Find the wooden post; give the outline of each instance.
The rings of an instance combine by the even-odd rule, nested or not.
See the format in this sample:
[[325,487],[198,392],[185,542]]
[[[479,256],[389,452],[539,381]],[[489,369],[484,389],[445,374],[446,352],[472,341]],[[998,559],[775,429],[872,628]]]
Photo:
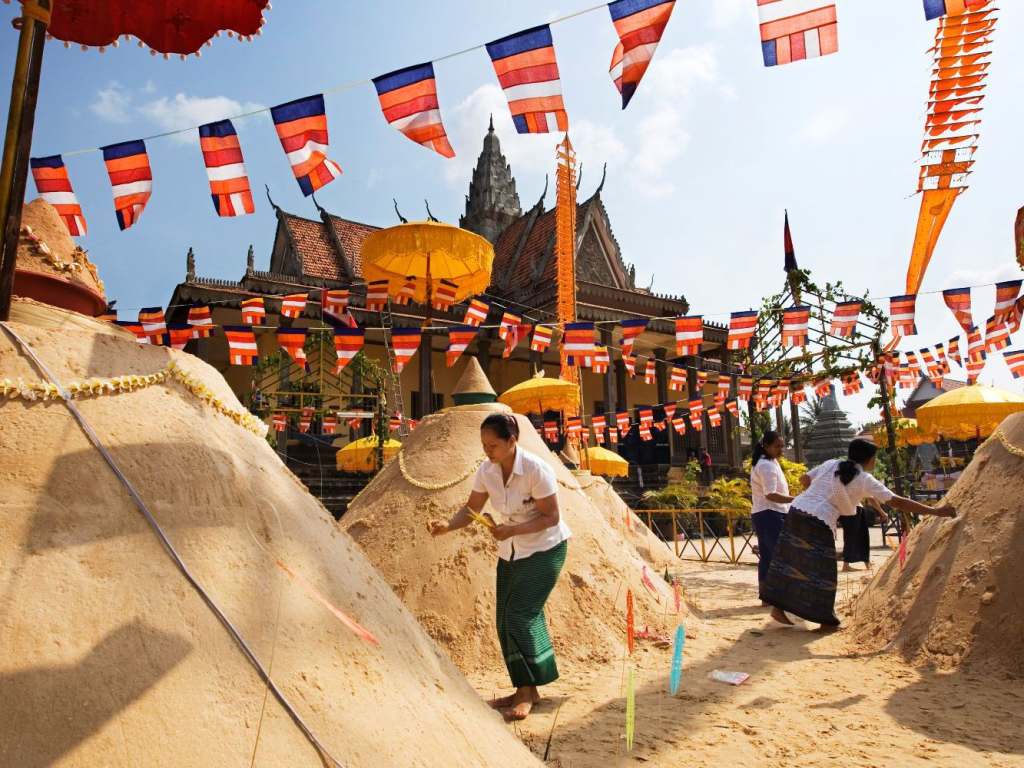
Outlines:
[[[666,360],[668,353],[665,348],[658,348],[654,350],[656,362],[655,368],[656,374],[656,388],[659,404],[665,404],[668,400],[668,364]],[[670,464],[674,465],[678,464],[677,458],[678,454],[675,437],[676,433],[670,422],[666,426],[667,432]]]
[[790,405],[793,440],[793,452],[794,460],[799,463],[803,463],[803,451],[799,409],[798,405],[790,398]]
[[0,322],[9,318],[16,266],[18,238],[27,179],[44,43],[51,10],[51,0],[23,0],[19,39],[12,84],[2,166],[0,170],[0,214],[3,224],[0,233]]
[[[890,458],[890,465],[895,469],[894,484],[897,495],[905,496],[902,472],[902,468],[898,466],[898,457],[894,427],[889,396],[888,383],[883,363],[879,376],[879,391],[881,398],[883,415],[887,436],[887,448]],[[881,356],[877,343],[873,346],[876,360],[880,360]]]
[[614,361],[616,389],[616,393],[615,407],[616,411],[624,411],[628,409],[628,405],[627,396],[628,392],[627,387],[627,374],[624,361],[620,358]]
[[[616,384],[617,370],[614,363],[610,362],[608,370],[604,375],[602,383],[605,409],[605,414],[613,414],[616,407]],[[611,349],[613,338],[611,329],[605,326],[601,326],[600,331],[601,343],[609,350],[609,357],[611,357]]]

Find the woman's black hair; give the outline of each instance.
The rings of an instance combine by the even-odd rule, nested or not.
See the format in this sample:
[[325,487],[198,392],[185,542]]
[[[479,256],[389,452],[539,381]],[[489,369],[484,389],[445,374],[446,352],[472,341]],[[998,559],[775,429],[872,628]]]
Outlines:
[[877,453],[878,447],[872,442],[860,438],[852,440],[848,448],[848,458],[840,463],[835,474],[844,485],[848,485],[859,473],[862,465],[874,457]]
[[481,425],[481,430],[487,429],[491,431],[502,440],[509,440],[514,437],[518,439],[520,433],[518,423],[515,416],[511,414],[505,414],[498,413],[487,416]]
[[766,457],[766,447],[777,441],[781,437],[776,431],[770,430],[765,432],[760,441],[755,444],[752,455],[752,468],[757,465],[760,459]]

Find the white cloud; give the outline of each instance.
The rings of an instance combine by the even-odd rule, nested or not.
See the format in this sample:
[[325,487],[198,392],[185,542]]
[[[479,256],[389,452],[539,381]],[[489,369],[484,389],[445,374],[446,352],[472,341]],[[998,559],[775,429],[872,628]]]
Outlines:
[[[1020,267],[1013,263],[1007,263],[997,267],[986,269],[964,269],[951,272],[944,281],[943,289],[967,286],[979,286],[1022,278]],[[989,289],[994,296],[995,288]]]
[[131,121],[132,98],[126,89],[117,81],[111,81],[106,87],[97,91],[96,98],[89,107],[92,112],[104,120],[115,123],[125,123]]
[[366,186],[369,190],[375,188],[383,176],[382,171],[378,168],[371,168],[366,177]]
[[814,142],[821,143],[834,139],[848,124],[850,117],[849,111],[845,107],[831,106],[817,111],[805,124],[801,132],[804,139]]
[[717,29],[724,29],[733,25],[746,17],[754,18],[755,3],[751,0],[711,0],[711,25]]
[[[225,96],[199,97],[178,93],[173,98],[163,97],[147,102],[138,108],[139,113],[156,124],[164,131],[172,131],[191,127],[264,108],[262,105],[250,102],[239,102]],[[196,134],[192,131],[173,135],[174,139],[184,143],[188,143],[196,140]]]

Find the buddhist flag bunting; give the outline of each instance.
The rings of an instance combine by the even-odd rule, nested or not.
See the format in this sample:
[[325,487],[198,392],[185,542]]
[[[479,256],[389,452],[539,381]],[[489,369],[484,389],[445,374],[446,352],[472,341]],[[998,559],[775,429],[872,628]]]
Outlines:
[[605,438],[606,418],[604,414],[597,414],[592,417],[592,427],[594,431],[597,444],[602,444]]
[[890,297],[890,314],[893,336],[910,336],[918,334],[915,322],[916,302],[916,294]]
[[146,344],[151,344],[150,338],[141,324],[137,322],[115,320],[114,323],[125,330],[131,332],[139,343]]
[[708,380],[708,372],[702,370],[696,371],[696,376],[697,388],[699,392],[703,392]]
[[836,10],[836,3],[825,0],[756,0],[759,14],[763,58],[765,67],[775,66],[834,53],[838,51],[838,30]]
[[166,345],[175,349],[183,350],[187,343],[193,339],[193,328],[187,324],[171,324],[167,326],[167,330],[164,341]]
[[310,429],[314,413],[314,409],[311,407],[304,407],[301,411],[299,419],[299,431],[302,433],[308,433]]
[[275,432],[282,432],[286,430],[287,426],[287,418],[286,414],[279,412],[274,412],[272,416],[272,424]]
[[616,0],[607,5],[619,39],[613,54],[609,72],[622,99],[622,108],[625,109],[635,92],[652,59],[674,7],[674,0]]
[[1021,328],[1023,322],[1024,324],[1024,294],[1015,301],[1015,303],[1012,309],[1007,315],[1006,321],[1009,327],[1011,333],[1017,333]]
[[134,140],[102,147],[103,158],[111,184],[116,217],[120,229],[125,230],[131,227],[140,217],[150,197],[152,190],[152,174],[144,140]]
[[930,20],[948,15],[953,16],[964,14],[981,9],[989,4],[992,0],[923,0],[926,19]]
[[402,328],[396,327],[392,329],[391,338],[394,356],[394,362],[393,367],[394,373],[401,373],[404,367],[415,354],[420,343],[421,337],[421,328]]
[[440,113],[434,69],[431,62],[415,65],[374,78],[373,81],[386,121],[412,141],[436,152],[446,158],[452,158],[455,154],[448,140]]
[[323,314],[340,320],[344,320],[346,315],[350,297],[350,293],[348,289],[323,289],[321,292],[321,308]]
[[230,120],[226,119],[199,126],[200,145],[210,185],[212,201],[217,214],[222,217],[231,217],[254,213],[254,203],[237,134]]
[[568,120],[563,101],[557,63],[549,25],[542,25],[496,40],[486,45],[496,73],[508,101],[514,124],[518,133],[536,133],[563,132],[568,130]]
[[959,366],[963,366],[962,358],[960,352],[960,337],[956,336],[949,340],[946,354],[948,359],[952,360],[954,362]]
[[98,320],[109,322],[116,322],[118,318],[117,310],[114,308],[112,303],[108,303],[106,309],[95,317]]
[[641,422],[638,428],[639,435],[642,441],[649,441],[653,440],[653,436],[651,432],[651,425],[643,422]]
[[715,396],[716,400],[723,401],[729,397],[732,383],[731,377],[724,373],[720,373],[718,381]]
[[664,419],[667,421],[672,421],[677,409],[677,405],[674,401],[660,405],[664,413]]
[[565,323],[562,341],[562,353],[566,356],[568,364],[585,367],[591,367],[594,354],[594,322],[589,322]]
[[758,315],[757,311],[746,311],[744,312],[733,312],[731,315],[727,340],[727,350],[739,350],[748,349],[756,328]]
[[610,354],[607,346],[595,346],[595,355],[591,369],[594,374],[606,374],[610,366]]
[[704,408],[702,399],[696,399],[690,401],[688,407],[692,418],[695,414],[698,416],[703,413]]
[[476,326],[468,325],[457,325],[449,328],[448,335],[449,339],[449,343],[446,354],[447,367],[453,367],[457,360],[473,340],[479,330]]
[[646,384],[656,384],[656,364],[654,359],[648,359],[646,365],[644,376],[644,380]]
[[994,312],[994,316],[997,322],[1003,322],[1013,313],[1016,307],[1018,295],[1024,282],[1019,279],[1002,282],[996,284],[996,295]]
[[559,430],[557,421],[549,421],[544,422],[543,427],[545,440],[550,443],[557,443],[559,439]]
[[913,351],[908,351],[905,353],[906,357],[906,363],[910,370],[914,372],[916,376],[920,377],[923,373],[923,372],[916,355]]
[[835,307],[829,334],[840,337],[847,338],[852,336],[858,321],[863,302],[857,300],[837,302]]
[[388,280],[380,280],[367,282],[367,290],[365,307],[368,311],[381,312],[386,308],[388,300]]
[[400,413],[396,413],[389,418],[389,423],[388,428],[390,432],[396,431],[400,429],[402,424],[402,417]]
[[703,421],[701,413],[691,411],[689,419],[691,426],[694,430],[698,432],[702,431],[703,427]]
[[224,326],[224,330],[229,346],[229,356],[230,364],[248,366],[255,364],[258,360],[256,339],[251,326]]
[[321,433],[325,435],[331,435],[335,434],[337,426],[337,417],[333,415],[326,415],[322,417],[321,424]]
[[633,356],[623,354],[622,359],[624,366],[629,377],[634,377],[636,373],[636,358]]
[[739,408],[737,399],[731,399],[726,401],[725,406],[728,412],[735,417],[739,417]]
[[264,299],[261,297],[255,297],[242,300],[241,305],[241,309],[242,321],[249,325],[264,325],[266,312],[265,313]]
[[188,315],[188,323],[193,326],[213,326],[211,310],[208,305],[194,305],[189,308]]
[[985,342],[985,347],[987,352],[996,352],[1004,349],[1010,346],[1011,342],[1009,330],[1004,322],[997,320],[996,316],[992,316],[986,321]]
[[986,355],[986,350],[984,341],[980,329],[974,328],[968,335],[968,359],[983,359]]
[[822,398],[826,397],[830,394],[832,387],[831,379],[827,377],[823,377],[814,379],[813,384],[815,394],[818,398]]
[[795,306],[785,309],[783,313],[782,343],[783,347],[802,347],[807,345],[808,339],[808,328],[810,316],[810,306]]
[[162,338],[167,329],[164,312],[162,307],[152,307],[148,308],[140,308],[138,315],[138,322],[142,327],[145,334],[150,340],[150,343],[158,345],[162,343]]
[[567,436],[572,437],[579,437],[582,433],[583,429],[581,417],[568,417],[565,423]]
[[753,393],[753,377],[740,377],[738,381],[738,398],[750,401]]
[[416,278],[413,276],[407,276],[402,286],[394,298],[394,304],[398,306],[408,306],[412,301],[414,297],[416,288]]
[[611,446],[617,445],[619,438],[619,434],[617,430],[611,427],[608,432],[608,439]]
[[639,416],[639,422],[641,426],[645,425],[649,427],[653,422],[653,410],[650,408],[640,408],[638,412]]
[[363,347],[365,342],[365,330],[361,328],[334,328],[334,342],[337,359],[335,372],[337,376],[350,363]]
[[799,406],[807,401],[807,395],[802,381],[794,385],[794,389],[791,393],[790,398],[792,403]]
[[788,220],[788,210],[786,210],[784,216],[784,270],[787,274],[798,269],[798,267],[790,227]]
[[618,432],[624,437],[630,430],[630,416],[628,412],[618,412],[615,417],[616,419],[616,424]]
[[480,325],[486,321],[490,306],[488,303],[477,299],[472,299],[468,307],[463,322],[465,324],[476,326]]
[[548,349],[552,341],[553,328],[551,326],[539,325],[535,325],[530,347],[532,351],[543,353]]
[[684,391],[687,385],[687,373],[685,369],[674,365],[671,368],[670,378],[668,384],[669,390],[679,392]]
[[438,283],[433,289],[432,294],[432,305],[433,309],[443,312],[447,312],[455,302],[457,288],[456,284],[450,281],[442,279]]
[[648,322],[648,318],[641,318],[637,319],[630,319],[621,321],[623,332],[620,344],[620,348],[623,354],[632,355],[635,340],[646,329]]
[[299,318],[303,313],[307,301],[308,295],[304,293],[287,295],[282,298],[281,309],[281,316],[289,318]]
[[298,365],[308,370],[308,365],[304,347],[307,333],[307,329],[303,328],[278,328],[276,331],[277,340],[279,345],[289,356]]
[[699,354],[703,340],[703,319],[701,315],[677,317],[675,323],[676,351],[678,356]]
[[709,423],[712,428],[721,427],[721,414],[717,407],[710,407],[707,412]]
[[302,192],[305,196],[309,196],[342,174],[341,168],[327,157],[329,138],[323,95],[319,94],[288,102],[271,108],[271,115],[283,148]]
[[685,435],[685,419],[682,417],[676,417],[671,420],[671,423],[676,432],[680,435]]
[[1004,350],[1003,355],[1007,365],[1011,373],[1015,379],[1020,378],[1024,378],[1024,349],[1019,350]]
[[964,288],[950,289],[942,291],[944,301],[947,306],[952,312],[957,321],[963,329],[965,333],[969,333],[974,326],[971,311],[971,290],[968,286]]
[[841,377],[843,385],[843,394],[847,396],[853,395],[861,391],[862,387],[862,381],[859,372],[854,371]]
[[80,205],[74,193],[66,168],[60,154],[41,158],[30,158],[30,167],[37,191],[44,200],[54,206],[72,236],[84,236],[87,232],[87,225]]
[[509,358],[511,353],[518,344],[521,336],[522,317],[511,312],[505,311],[501,319],[498,330],[499,338],[505,342],[502,358]]

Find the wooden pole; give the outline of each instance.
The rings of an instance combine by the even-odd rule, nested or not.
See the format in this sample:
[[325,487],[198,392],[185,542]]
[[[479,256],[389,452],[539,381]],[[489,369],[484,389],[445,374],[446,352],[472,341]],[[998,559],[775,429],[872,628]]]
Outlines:
[[430,328],[432,320],[432,293],[431,256],[428,250],[427,257],[427,264],[425,280],[427,285],[424,323],[421,332],[419,371],[420,375],[420,419],[432,413],[432,340]]
[[19,41],[12,84],[2,166],[0,170],[0,215],[4,224],[0,235],[0,322],[9,319],[15,272],[18,238],[28,170],[45,35],[50,16],[51,0],[23,0],[23,13],[16,26],[20,26]]

